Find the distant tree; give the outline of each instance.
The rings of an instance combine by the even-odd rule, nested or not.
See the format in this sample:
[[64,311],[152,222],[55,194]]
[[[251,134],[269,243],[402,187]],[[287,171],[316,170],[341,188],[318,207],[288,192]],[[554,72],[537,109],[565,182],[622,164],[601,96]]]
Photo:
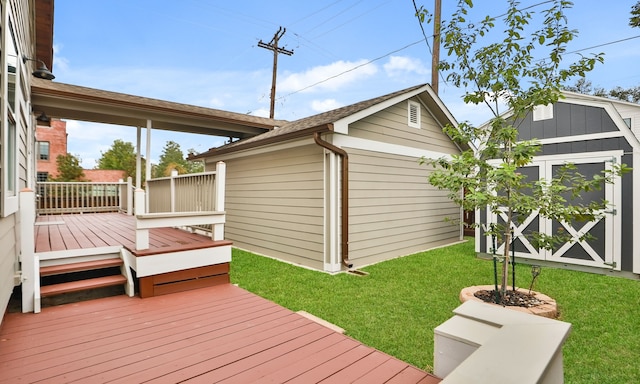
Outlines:
[[633,27],[640,27],[640,1],[639,1],[634,5],[632,6],[631,11],[631,16],[630,18],[629,25]]
[[613,98],[629,102],[640,103],[640,86],[637,86],[628,88],[617,87],[609,91],[609,95]]
[[72,154],[67,153],[66,155],[58,155],[56,159],[58,173],[58,177],[50,179],[53,181],[63,182],[84,181],[84,174],[80,159]]
[[[203,165],[198,162],[193,162],[186,160],[185,156],[179,144],[173,141],[167,141],[159,160],[159,164],[154,168],[153,177],[165,177],[170,175],[172,170],[176,170],[180,174],[201,172],[203,169]],[[197,154],[193,149],[189,149],[189,154]]]
[[[189,172],[187,173],[196,173],[203,172],[204,170],[204,163],[200,161],[187,161]],[[187,149],[188,157],[198,155],[199,153],[192,148]]]
[[[97,169],[108,170],[121,170],[125,171],[125,177],[132,177],[135,184],[136,172],[136,152],[133,144],[116,138],[110,148],[105,152],[101,152],[101,156],[97,163]],[[144,168],[145,162],[143,158],[140,166]],[[144,182],[144,172],[142,172],[142,182]]]
[[592,82],[583,77],[582,77],[577,80],[573,86],[563,86],[564,90],[584,94],[606,97],[608,96],[608,92],[603,88],[598,87],[594,88]]
[[625,88],[618,86],[613,89],[608,91],[603,88],[597,87],[593,88],[591,81],[587,80],[584,78],[580,78],[571,86],[564,86],[564,90],[585,94],[616,99],[629,102],[638,103],[640,102],[640,86]]

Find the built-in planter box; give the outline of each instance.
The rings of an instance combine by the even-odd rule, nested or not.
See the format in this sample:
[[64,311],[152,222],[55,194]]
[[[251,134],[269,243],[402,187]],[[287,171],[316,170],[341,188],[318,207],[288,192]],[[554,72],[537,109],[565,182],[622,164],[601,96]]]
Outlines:
[[453,311],[455,316],[439,326],[434,330],[434,375],[443,378],[443,384],[467,383],[486,384],[515,383],[536,383],[547,384],[563,382],[563,370],[562,347],[570,331],[571,324],[473,301],[467,301]]

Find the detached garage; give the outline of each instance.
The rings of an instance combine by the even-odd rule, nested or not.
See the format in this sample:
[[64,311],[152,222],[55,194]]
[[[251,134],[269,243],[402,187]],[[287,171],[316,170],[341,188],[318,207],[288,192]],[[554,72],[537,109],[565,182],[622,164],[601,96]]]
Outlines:
[[461,149],[442,131],[444,125],[457,123],[429,85],[421,85],[285,124],[267,133],[212,149],[193,158],[205,159],[206,169],[212,169],[218,160],[227,163],[226,216],[225,236],[239,248],[328,272],[337,272],[457,242],[462,239],[461,225],[445,222],[445,217],[461,217],[460,209],[448,199],[446,191],[438,191],[427,183],[428,167],[419,165],[418,159],[423,156],[434,158],[460,153]]

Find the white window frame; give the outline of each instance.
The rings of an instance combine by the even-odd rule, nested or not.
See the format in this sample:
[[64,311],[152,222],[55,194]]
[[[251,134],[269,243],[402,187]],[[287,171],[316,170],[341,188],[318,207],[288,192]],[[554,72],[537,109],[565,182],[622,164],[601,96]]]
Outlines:
[[[410,127],[417,128],[421,128],[421,107],[420,103],[413,101],[409,100],[407,109],[408,113],[408,126]],[[412,113],[412,109],[415,109],[415,113]],[[415,120],[411,118],[413,117],[411,116],[415,116]]]
[[535,121],[539,121],[553,119],[554,113],[554,109],[553,104],[549,104],[545,105],[538,105],[534,106],[532,120]]
[[[11,23],[7,12],[3,10],[3,23],[0,35],[2,58],[0,72],[2,74],[1,85],[0,122],[2,126],[2,154],[0,171],[2,179],[2,202],[1,213],[2,217],[8,217],[19,210],[19,196],[18,192],[19,180],[18,140],[19,136],[17,114],[21,97],[18,93],[21,69],[17,44],[14,40]],[[9,75],[7,59],[9,44],[13,45],[11,55],[15,54],[16,58],[14,107],[10,108],[8,101],[8,91],[9,87],[8,80]]]
[[[48,141],[37,141],[37,160],[40,161],[50,161],[51,159],[51,143]],[[41,151],[43,143],[46,143],[47,151],[47,158],[45,159],[42,158],[42,151]]]

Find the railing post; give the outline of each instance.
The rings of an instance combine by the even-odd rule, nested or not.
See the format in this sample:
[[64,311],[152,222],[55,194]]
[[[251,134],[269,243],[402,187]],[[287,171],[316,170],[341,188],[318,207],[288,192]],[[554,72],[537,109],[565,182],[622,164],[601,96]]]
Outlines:
[[19,198],[20,211],[20,258],[22,274],[21,273],[22,293],[22,313],[34,311],[34,297],[36,291],[39,290],[39,265],[35,265],[35,245],[34,240],[35,232],[35,192],[28,188],[21,190]]
[[[214,193],[215,194],[214,203],[214,210],[220,212],[225,211],[225,200],[226,178],[226,165],[223,161],[216,162],[215,188]],[[212,236],[213,240],[224,240],[224,224],[214,224],[212,230]]]
[[[149,248],[149,229],[136,229],[136,250],[147,249]],[[141,189],[136,189],[135,193],[135,197],[136,215],[141,215],[146,213],[145,204],[145,191]]]
[[175,212],[175,201],[176,197],[175,184],[175,179],[178,175],[178,171],[174,169],[171,171],[170,178],[170,200],[171,206],[170,204],[171,211],[169,212]]
[[133,194],[131,193],[132,189],[132,178],[130,175],[127,179],[127,184],[125,188],[127,189],[127,195],[126,193],[127,199],[127,215],[132,215],[133,213]]

